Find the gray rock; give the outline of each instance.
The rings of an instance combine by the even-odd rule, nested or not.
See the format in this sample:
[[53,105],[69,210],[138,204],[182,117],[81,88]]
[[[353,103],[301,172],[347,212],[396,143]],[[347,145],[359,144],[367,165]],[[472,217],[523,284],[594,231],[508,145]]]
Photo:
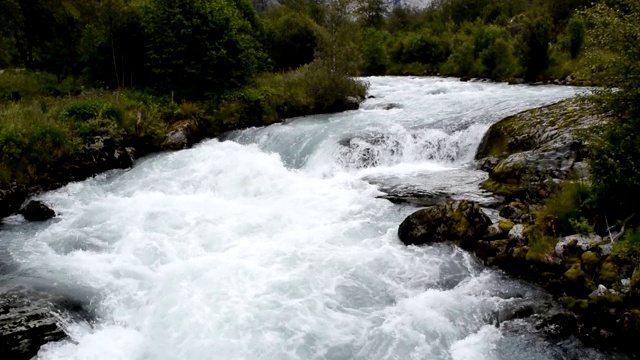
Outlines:
[[524,236],[523,232],[525,227],[521,224],[517,224],[513,226],[513,228],[509,231],[508,236],[508,238],[513,240],[520,241],[524,240]]
[[595,290],[587,296],[592,299],[601,296],[603,296],[609,293],[608,289],[603,285],[601,284],[599,284],[596,290]]
[[485,214],[477,203],[464,200],[452,201],[447,203],[416,211],[404,220],[400,225],[398,231],[398,237],[405,245],[422,245],[450,240],[460,241],[463,247],[471,244],[482,237],[491,223],[489,217]]
[[26,220],[31,221],[42,221],[47,220],[56,216],[55,211],[50,208],[45,204],[41,201],[33,200],[27,203],[19,212],[23,215]]
[[608,240],[604,240],[598,235],[594,234],[586,235],[576,234],[560,238],[555,248],[555,252],[557,256],[562,257],[568,255],[571,248],[575,248],[581,250],[582,252],[589,251],[600,253],[602,256],[602,248],[609,244]]
[[489,240],[498,239],[503,237],[504,233],[500,228],[497,222],[488,227],[486,232],[484,236],[483,235],[484,239]]
[[179,122],[173,125],[173,129],[168,132],[162,145],[163,148],[171,150],[176,150],[185,149],[193,145],[197,141],[202,140],[197,121],[191,119]]

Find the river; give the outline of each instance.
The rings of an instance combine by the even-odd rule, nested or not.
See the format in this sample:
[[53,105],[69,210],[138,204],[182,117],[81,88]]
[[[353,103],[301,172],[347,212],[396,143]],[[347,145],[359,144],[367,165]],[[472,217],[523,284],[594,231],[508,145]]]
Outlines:
[[399,223],[416,208],[379,198],[385,192],[412,191],[491,201],[477,186],[486,175],[470,166],[477,147],[487,127],[505,116],[574,96],[578,90],[571,87],[510,85],[482,82],[461,82],[455,79],[382,77],[368,79],[371,97],[357,111],[305,117],[266,127],[232,132],[220,140],[209,140],[187,150],[150,156],[138,161],[131,170],[113,171],[39,196],[61,215],[43,224],[25,223],[20,216],[11,216],[0,230],[0,256],[8,274],[3,281],[29,282],[52,287],[84,302],[96,318],[91,324],[71,320],[66,327],[72,339],[43,346],[38,359],[451,359],[455,360],[604,358],[575,342],[557,344],[532,330],[525,319],[496,323],[497,316],[528,301],[548,303],[548,294],[481,265],[467,253],[451,245],[418,248],[401,245],[396,234]]

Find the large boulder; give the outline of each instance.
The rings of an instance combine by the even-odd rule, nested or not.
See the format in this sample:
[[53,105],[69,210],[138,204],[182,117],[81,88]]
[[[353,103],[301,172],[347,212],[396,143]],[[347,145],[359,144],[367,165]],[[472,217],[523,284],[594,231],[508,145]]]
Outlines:
[[460,241],[462,246],[469,246],[475,241],[483,237],[492,222],[477,203],[464,200],[458,200],[416,211],[404,220],[399,227],[398,232],[399,239],[406,245],[422,245],[450,240]]
[[31,221],[42,221],[47,220],[56,216],[55,211],[50,208],[45,204],[41,201],[36,200],[32,200],[27,203],[20,211],[26,220]]
[[578,134],[579,130],[590,128],[602,123],[607,120],[596,115],[592,105],[576,99],[569,99],[553,105],[526,111],[506,118],[491,126],[479,146],[476,156],[479,168],[489,173],[489,178],[481,185],[484,189],[509,198],[537,198],[544,197],[547,191],[546,186],[550,180],[561,180],[571,177],[588,177],[584,160],[586,154],[585,145]]

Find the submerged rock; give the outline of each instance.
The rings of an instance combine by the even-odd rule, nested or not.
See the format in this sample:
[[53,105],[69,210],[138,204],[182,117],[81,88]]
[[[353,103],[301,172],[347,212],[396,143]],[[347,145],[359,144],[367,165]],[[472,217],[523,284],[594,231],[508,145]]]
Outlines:
[[401,241],[407,245],[422,245],[449,240],[457,240],[461,241],[463,246],[468,245],[481,238],[486,233],[487,229],[491,224],[489,217],[485,214],[477,203],[464,200],[452,201],[445,204],[438,205],[417,211],[405,219],[400,225],[398,231],[398,235]]
[[47,220],[56,216],[55,211],[50,208],[45,204],[41,201],[36,200],[32,200],[27,203],[20,211],[26,220],[31,221],[42,221]]

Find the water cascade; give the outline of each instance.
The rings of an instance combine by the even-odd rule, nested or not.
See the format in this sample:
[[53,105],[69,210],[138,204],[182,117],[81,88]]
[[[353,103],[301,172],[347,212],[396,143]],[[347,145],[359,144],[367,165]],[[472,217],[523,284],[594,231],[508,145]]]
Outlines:
[[579,345],[559,346],[528,327],[526,319],[498,322],[501,316],[519,307],[548,303],[549,295],[477,263],[468,253],[449,245],[419,248],[403,246],[396,237],[397,225],[416,207],[394,204],[379,197],[388,192],[414,191],[485,200],[477,185],[486,175],[469,165],[487,127],[507,115],[576,95],[575,88],[551,86],[534,87],[478,82],[463,83],[451,78],[365,78],[370,84],[370,98],[356,111],[294,119],[281,124],[229,133],[223,139],[206,141],[191,149],[143,158],[129,171],[115,171],[38,196],[59,211],[60,217],[43,224],[27,223],[15,215],[0,230],[0,261],[6,270],[1,281],[29,282],[49,286],[85,303],[95,317],[95,322],[68,321],[69,340],[43,346],[38,359],[535,359],[563,359],[571,356],[599,359],[600,355]]

